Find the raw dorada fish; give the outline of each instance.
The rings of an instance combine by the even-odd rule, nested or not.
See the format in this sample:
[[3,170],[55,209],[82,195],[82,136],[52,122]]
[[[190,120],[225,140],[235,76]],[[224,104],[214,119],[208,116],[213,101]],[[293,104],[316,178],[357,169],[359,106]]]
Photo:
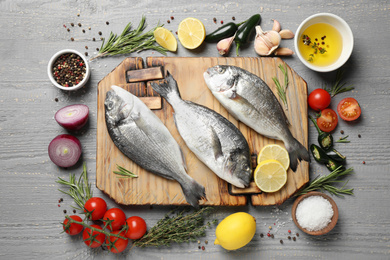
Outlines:
[[190,150],[219,177],[240,188],[248,187],[252,175],[249,146],[245,138],[236,126],[228,120],[216,112],[206,107],[186,100],[182,100],[175,80],[168,72],[164,82],[160,84],[152,83],[152,88],[168,101],[172,106],[175,112],[174,115],[175,123],[179,133]]
[[196,208],[198,205],[198,201],[205,196],[205,188],[197,182],[186,173],[184,157],[178,144],[162,122],[141,100],[127,91],[117,86],[112,86],[110,91],[107,92],[105,102],[105,119],[108,132],[112,140],[119,150],[134,162],[144,169],[162,177],[175,180],[180,184],[187,202]]
[[274,94],[265,82],[257,76],[239,67],[224,65],[218,65],[208,69],[204,74],[205,81],[208,87],[216,98],[227,110],[232,115],[237,119],[253,129],[260,134],[273,139],[282,140],[289,154],[290,160],[290,168],[294,171],[296,171],[298,160],[310,161],[309,153],[306,148],[293,137],[288,127],[287,119],[281,106]]

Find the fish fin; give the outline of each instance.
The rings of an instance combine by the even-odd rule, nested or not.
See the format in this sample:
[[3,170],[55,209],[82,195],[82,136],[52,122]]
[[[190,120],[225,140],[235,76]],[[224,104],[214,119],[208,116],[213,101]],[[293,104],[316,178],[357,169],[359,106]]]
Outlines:
[[222,146],[220,140],[217,135],[214,129],[212,127],[211,129],[212,147],[213,149],[215,160],[217,160],[222,157],[224,156],[222,150]]
[[290,168],[295,172],[297,168],[298,162],[299,161],[304,160],[310,162],[310,156],[308,150],[297,140],[293,137],[292,138],[292,142],[291,140],[287,146],[286,144],[286,148],[289,154],[290,160]]
[[200,184],[193,179],[188,175],[188,179],[184,180],[186,181],[179,182],[183,191],[184,196],[187,202],[191,205],[196,208],[200,208],[199,207],[198,201],[205,197],[205,188]]
[[181,98],[180,95],[176,81],[169,72],[168,70],[166,75],[165,80],[159,83],[152,82],[151,85],[154,91],[155,91],[163,97],[169,102],[170,102],[170,98],[174,93],[174,96]]

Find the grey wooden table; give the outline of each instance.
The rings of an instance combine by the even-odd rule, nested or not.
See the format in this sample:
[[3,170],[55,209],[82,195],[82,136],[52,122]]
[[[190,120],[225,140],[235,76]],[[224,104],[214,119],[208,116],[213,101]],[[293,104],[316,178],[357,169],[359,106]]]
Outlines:
[[[198,2],[182,1],[73,1],[23,1],[5,0],[0,2],[0,79],[0,179],[0,259],[101,259],[105,258],[150,259],[222,259],[389,259],[390,255],[390,163],[390,141],[388,123],[390,118],[389,91],[390,57],[389,53],[390,1],[384,1],[315,1],[234,1],[225,3],[215,0]],[[47,153],[47,147],[52,138],[61,133],[67,133],[53,120],[54,113],[63,106],[78,103],[87,104],[90,109],[90,124],[77,135],[82,144],[83,152],[82,161],[86,163],[91,183],[95,182],[96,155],[97,83],[127,56],[110,57],[91,62],[92,76],[87,86],[76,92],[63,92],[51,85],[46,72],[48,62],[53,53],[69,47],[94,57],[100,44],[99,30],[106,38],[111,30],[119,33],[128,22],[138,23],[144,13],[150,28],[160,21],[169,29],[175,32],[180,21],[187,17],[196,17],[202,21],[209,32],[220,26],[219,21],[231,22],[233,16],[239,21],[245,20],[250,14],[259,13],[263,16],[261,25],[268,30],[272,27],[272,19],[277,19],[283,27],[295,31],[301,21],[309,15],[321,12],[329,12],[340,16],[346,20],[354,33],[355,43],[353,55],[344,67],[345,73],[344,80],[355,87],[354,91],[336,96],[331,105],[333,109],[342,98],[349,96],[358,99],[363,112],[360,120],[349,124],[341,120],[334,135],[337,140],[342,129],[349,137],[350,143],[336,145],[348,158],[348,166],[354,168],[355,174],[349,177],[348,187],[353,187],[355,195],[342,198],[334,197],[340,212],[339,220],[336,228],[326,235],[317,237],[307,235],[297,229],[291,218],[292,198],[280,206],[258,207],[218,207],[209,218],[221,220],[230,214],[239,211],[246,211],[257,218],[257,230],[254,239],[245,247],[237,251],[229,252],[213,244],[215,237],[215,227],[208,229],[206,237],[201,239],[201,245],[205,245],[205,250],[199,250],[197,242],[158,248],[136,249],[116,256],[99,249],[91,250],[85,246],[80,236],[72,237],[61,233],[64,215],[63,210],[71,211],[72,200],[58,191],[61,186],[55,182],[58,177],[68,178],[69,173],[82,173],[82,162],[69,169],[60,169],[51,162]],[[117,205],[93,185],[94,194],[107,199],[109,207],[120,206],[129,215],[141,215],[150,227],[172,209],[171,207],[129,207]],[[295,55],[284,59],[296,72],[306,80],[311,91],[333,81],[335,73],[316,73],[304,67]],[[194,51],[186,50],[179,44],[177,53],[168,53],[168,56],[187,57],[218,56],[215,44],[206,44]],[[310,168],[311,178],[327,173],[327,169],[312,161]],[[240,50],[243,57],[256,57],[251,45]],[[317,134],[315,128],[310,124],[309,142],[316,142]],[[295,242],[287,239],[289,228],[294,233],[300,232]],[[147,51],[130,56],[159,56],[157,52]],[[270,225],[275,238],[260,237],[261,233],[266,234]],[[294,48],[292,40],[283,42],[284,47]],[[70,27],[71,22],[76,24],[80,22],[83,27]],[[65,200],[58,206],[61,196]],[[63,24],[72,30],[68,33]],[[174,21],[166,22],[173,15]],[[214,16],[218,21],[217,25],[213,21]]]

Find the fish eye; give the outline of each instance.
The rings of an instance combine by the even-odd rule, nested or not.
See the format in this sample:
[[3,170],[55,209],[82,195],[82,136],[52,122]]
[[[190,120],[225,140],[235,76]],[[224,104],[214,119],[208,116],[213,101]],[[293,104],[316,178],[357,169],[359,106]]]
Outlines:
[[110,101],[108,102],[107,103],[107,109],[111,110],[113,107],[113,103],[114,102]]
[[225,72],[225,69],[221,67],[218,67],[217,71],[219,71],[217,72],[221,74]]

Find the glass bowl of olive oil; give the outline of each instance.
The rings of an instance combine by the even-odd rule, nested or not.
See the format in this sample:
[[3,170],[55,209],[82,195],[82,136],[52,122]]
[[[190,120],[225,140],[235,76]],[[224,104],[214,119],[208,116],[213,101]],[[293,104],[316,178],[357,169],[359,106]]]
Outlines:
[[310,16],[301,23],[296,32],[294,41],[295,43],[295,49],[298,56],[302,63],[312,70],[320,72],[329,72],[337,69],[344,65],[351,55],[354,43],[353,34],[348,24],[343,19],[336,15],[328,13],[321,13]]

